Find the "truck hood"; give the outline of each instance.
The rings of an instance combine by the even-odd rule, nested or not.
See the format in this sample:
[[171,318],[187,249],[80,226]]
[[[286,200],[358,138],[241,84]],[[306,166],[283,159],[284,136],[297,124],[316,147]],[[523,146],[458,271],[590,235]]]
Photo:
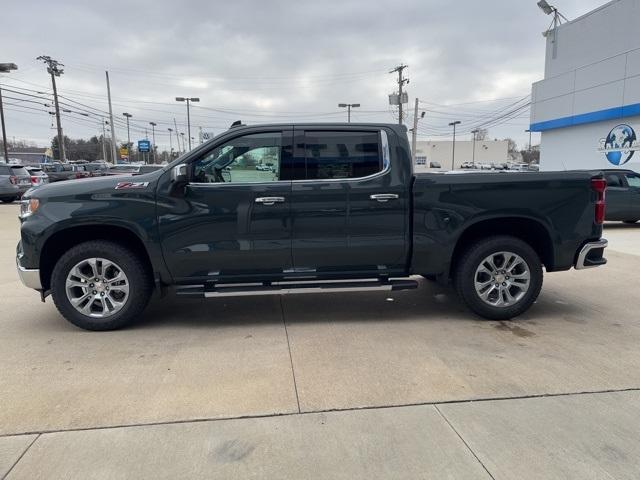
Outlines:
[[35,189],[31,189],[25,194],[24,198],[36,198],[46,200],[60,197],[65,198],[110,192],[116,192],[124,194],[129,191],[138,192],[147,190],[155,185],[156,180],[164,173],[163,169],[158,171],[142,175],[117,175],[62,181],[48,184]]

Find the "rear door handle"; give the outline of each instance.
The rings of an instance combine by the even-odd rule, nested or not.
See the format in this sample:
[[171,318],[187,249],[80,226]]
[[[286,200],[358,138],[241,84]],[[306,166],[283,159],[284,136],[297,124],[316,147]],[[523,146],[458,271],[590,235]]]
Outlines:
[[260,203],[267,206],[271,206],[275,204],[276,203],[282,203],[286,200],[285,199],[284,197],[259,197],[255,198],[255,203]]
[[374,194],[370,195],[370,200],[375,200],[382,203],[386,202],[390,200],[394,200],[399,198],[400,197],[396,194]]

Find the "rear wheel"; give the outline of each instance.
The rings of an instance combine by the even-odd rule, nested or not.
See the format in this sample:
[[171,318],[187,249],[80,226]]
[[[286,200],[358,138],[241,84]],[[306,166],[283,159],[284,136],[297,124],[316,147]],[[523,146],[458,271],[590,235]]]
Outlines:
[[78,327],[89,330],[110,330],[123,327],[131,323],[146,307],[152,291],[152,283],[151,276],[141,261],[134,253],[118,244],[105,241],[91,241],[74,246],[59,259],[52,273],[51,284],[53,300],[61,314],[69,321]]
[[3,203],[11,203],[16,200],[17,197],[5,197],[0,199]]
[[502,320],[513,318],[525,312],[537,298],[542,287],[543,275],[541,262],[537,254],[530,245],[517,238],[508,236],[494,236],[479,241],[469,246],[458,263],[455,273],[454,281],[458,293],[473,312],[487,319]]

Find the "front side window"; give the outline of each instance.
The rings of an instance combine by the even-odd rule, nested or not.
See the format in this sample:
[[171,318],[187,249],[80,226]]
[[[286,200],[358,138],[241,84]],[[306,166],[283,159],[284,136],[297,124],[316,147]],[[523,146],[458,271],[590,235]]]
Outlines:
[[378,132],[352,132],[306,131],[305,139],[306,179],[344,179],[365,177],[380,172],[383,164],[380,149]]
[[625,174],[628,184],[631,187],[640,188],[640,176],[635,174]]
[[215,148],[203,157],[195,162],[192,182],[197,183],[259,183],[276,181],[280,180],[281,168],[282,132],[263,133],[251,134],[235,138]]

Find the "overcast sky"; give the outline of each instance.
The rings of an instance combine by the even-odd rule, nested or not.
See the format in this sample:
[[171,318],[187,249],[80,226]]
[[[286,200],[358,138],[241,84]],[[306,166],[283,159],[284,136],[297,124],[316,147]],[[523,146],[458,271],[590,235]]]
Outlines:
[[[107,109],[104,69],[110,70],[114,111],[120,122],[124,111],[132,113],[132,142],[142,137],[151,120],[157,123],[157,142],[160,149],[168,148],[168,130],[176,119],[179,131],[186,131],[186,108],[173,100],[177,96],[200,97],[201,101],[192,111],[192,136],[197,138],[198,126],[218,134],[237,118],[249,123],[303,121],[346,121],[346,113],[336,106],[341,102],[362,104],[353,114],[353,121],[397,121],[397,113],[389,107],[387,95],[397,88],[397,77],[388,73],[396,64],[407,63],[409,109],[417,96],[426,115],[420,123],[420,139],[446,139],[449,123],[456,115],[464,123],[458,128],[465,139],[469,130],[530,93],[531,83],[543,77],[545,43],[541,35],[551,20],[537,8],[535,0],[456,1],[430,0],[391,2],[365,0],[315,1],[119,1],[106,2],[33,0],[27,3],[14,1],[3,4],[0,62],[16,62],[20,70],[0,78],[5,89],[13,89],[36,97],[5,92],[7,136],[47,144],[55,133],[41,97],[51,92],[50,78],[36,56],[49,55],[66,65],[57,87],[71,113],[63,114],[64,133],[75,139],[101,133],[99,111]],[[490,138],[512,136],[523,148],[527,143],[528,111],[490,130]],[[555,0],[555,4],[570,20],[602,4],[604,0]],[[118,125],[117,135],[119,141],[126,140],[126,129]],[[81,112],[93,112],[89,117],[80,116]]]

